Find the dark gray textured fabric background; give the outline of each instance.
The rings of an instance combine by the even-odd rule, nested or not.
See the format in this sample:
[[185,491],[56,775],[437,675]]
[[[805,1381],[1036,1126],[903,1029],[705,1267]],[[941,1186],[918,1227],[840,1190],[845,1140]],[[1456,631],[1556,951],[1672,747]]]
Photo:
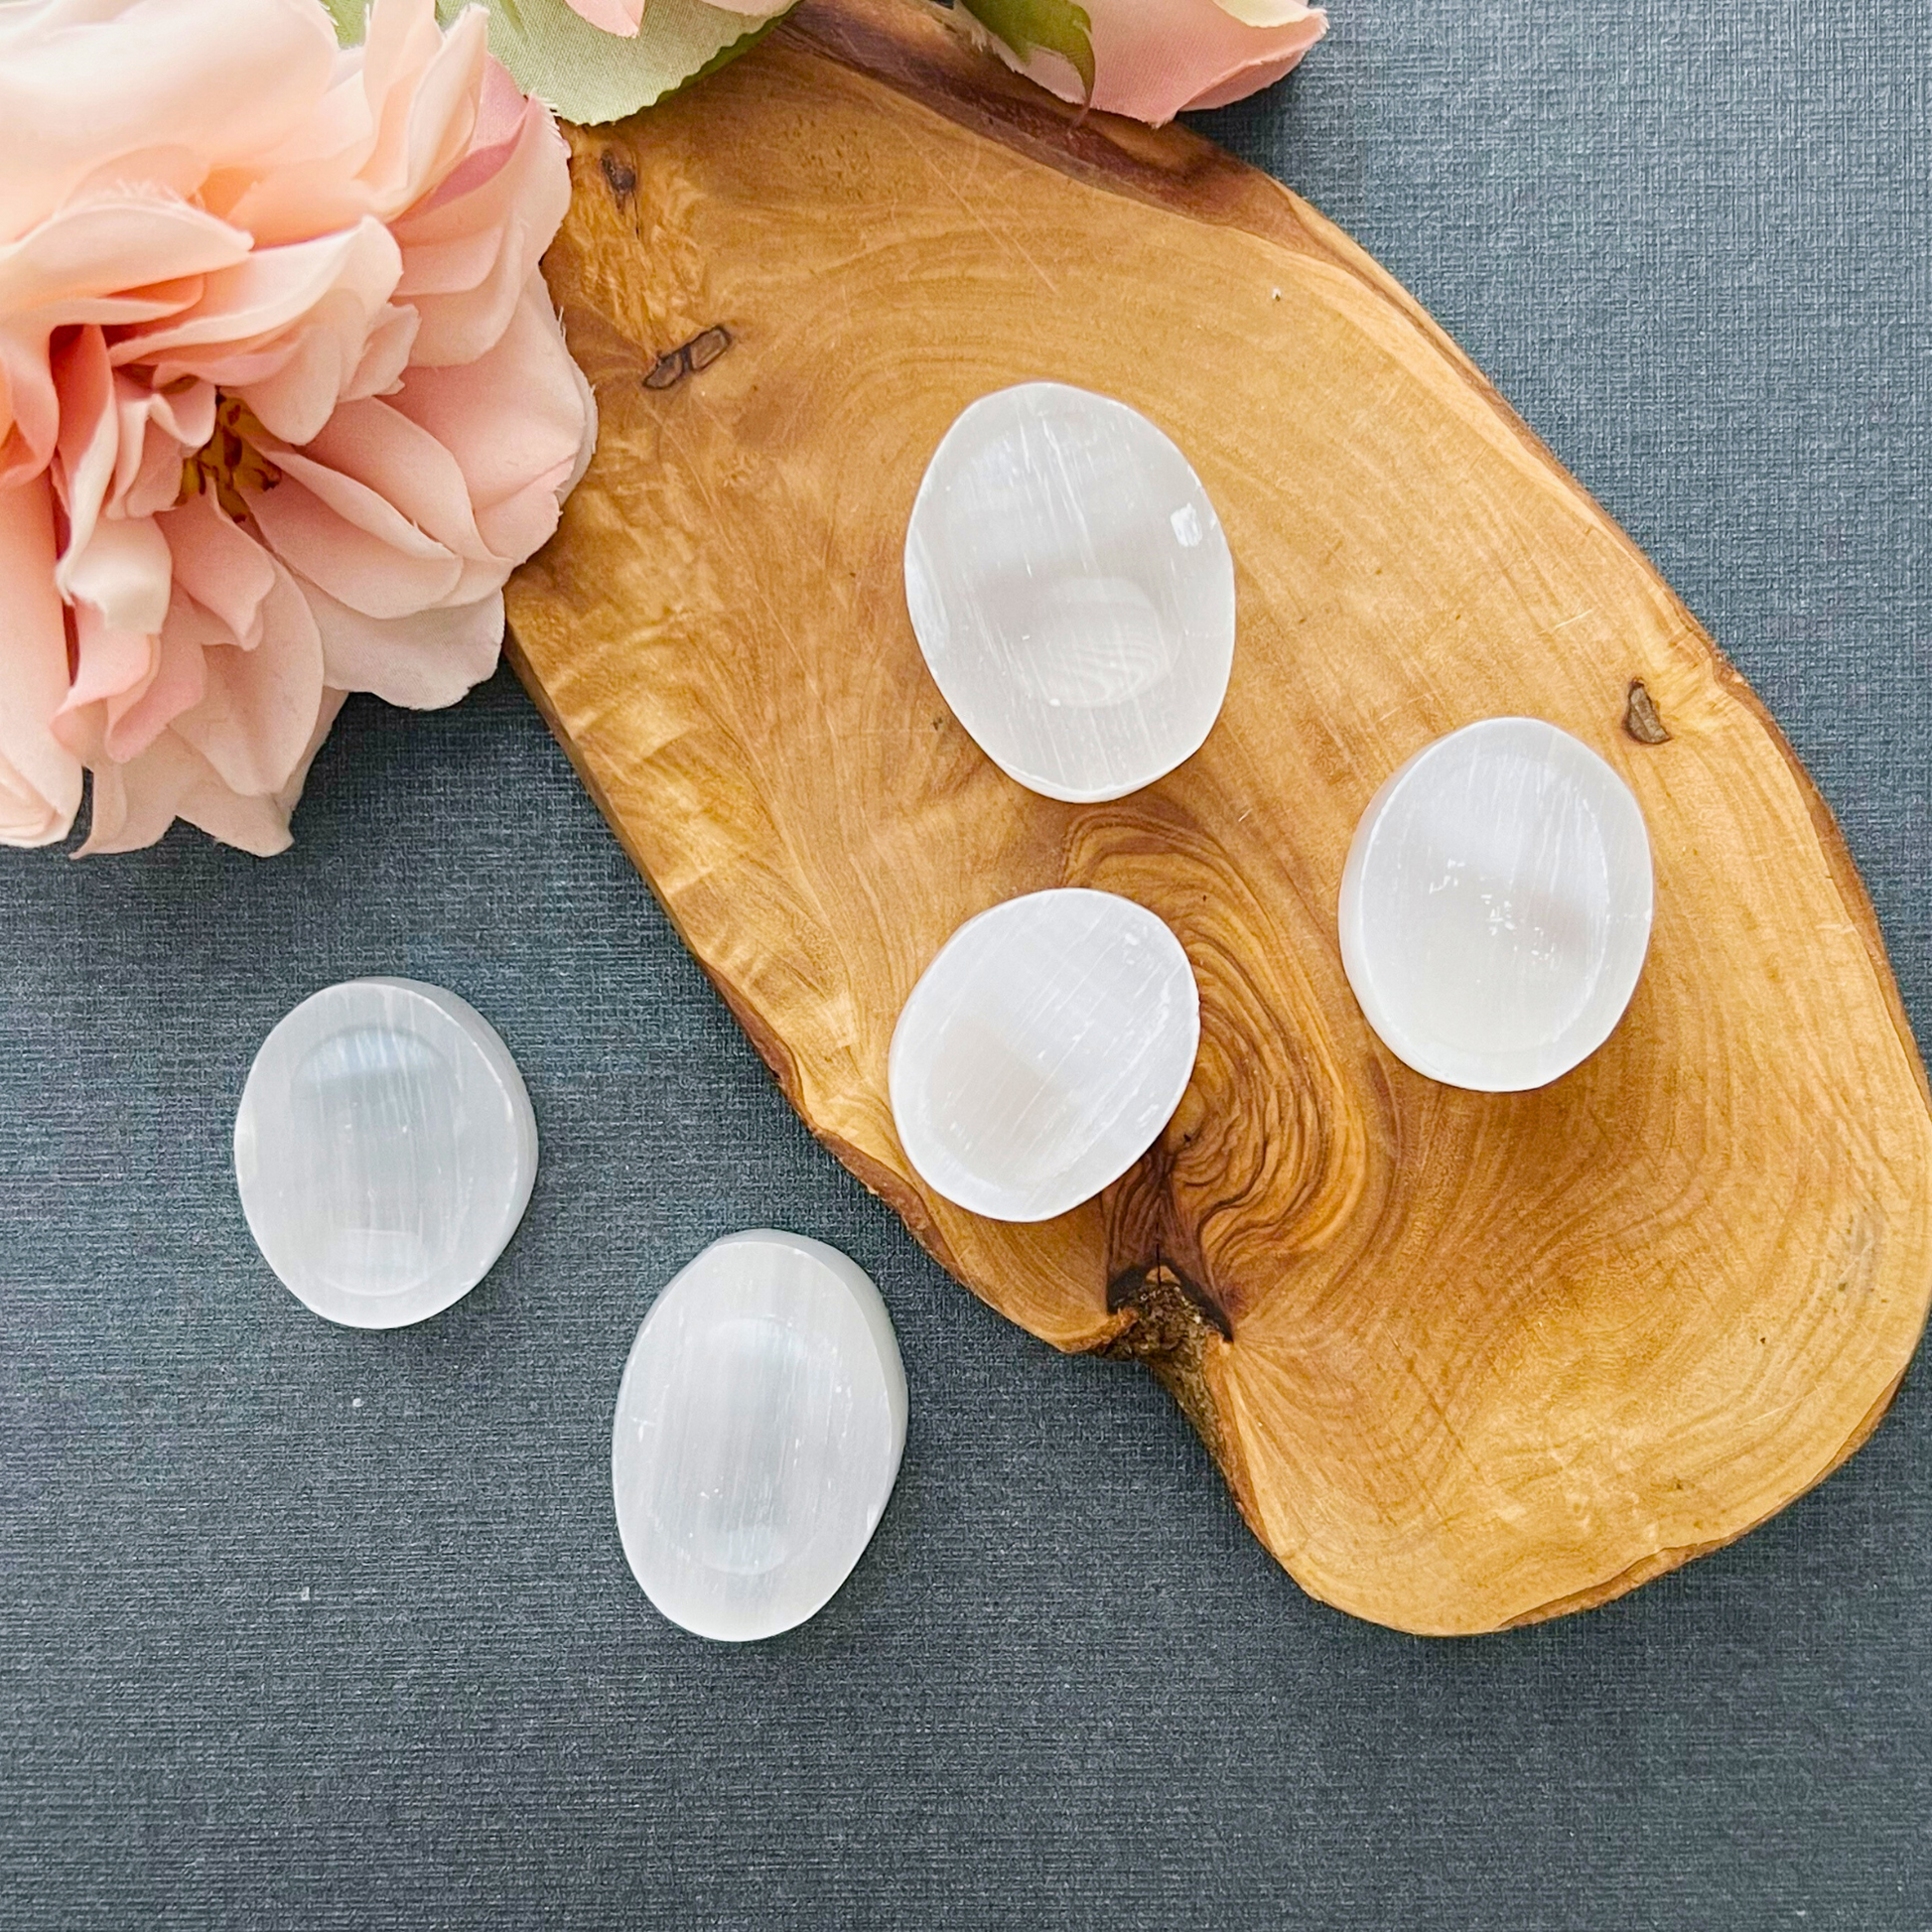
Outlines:
[[[84,865],[0,852],[0,1919],[10,1926],[440,1926],[1607,1928],[1932,1928],[1932,1394],[1918,1377],[1865,1452],[1758,1535],[1594,1615],[1488,1641],[1425,1643],[1347,1620],[1305,1598],[1250,1539],[1181,1420],[1136,1371],[1057,1358],[953,1287],[799,1128],[635,878],[513,682],[503,677],[456,712],[417,719],[355,701],[315,769],[293,856],[260,865],[180,830],[154,853]],[[1407,282],[1652,555],[1772,705],[1842,819],[1880,913],[1920,1035],[1932,1023],[1926,853],[1932,749],[1931,12],[1914,0],[1337,0],[1334,34],[1285,89],[1209,119],[1212,132],[1310,194]],[[707,1648],[656,1619],[623,1568],[608,1503],[608,1433],[621,1357],[654,1289],[711,1236],[763,1223],[830,1239],[875,1273],[899,1327],[913,1405],[905,1468],[873,1550],[819,1620],[762,1648]],[[497,1271],[456,1311],[416,1331],[355,1335],[314,1320],[267,1275],[236,1210],[226,1144],[242,1074],[268,1026],[319,984],[397,971],[453,986],[493,1019],[524,1065],[545,1157],[529,1217]]]

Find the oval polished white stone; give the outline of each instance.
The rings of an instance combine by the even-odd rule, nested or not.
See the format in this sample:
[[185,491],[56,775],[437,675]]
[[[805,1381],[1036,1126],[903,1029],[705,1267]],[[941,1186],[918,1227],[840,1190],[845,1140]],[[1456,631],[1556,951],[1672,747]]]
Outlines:
[[1607,1039],[1633,996],[1647,950],[1653,909],[1652,861],[1642,811],[1626,783],[1599,756],[1556,726],[1527,718],[1482,720],[1435,742],[1406,761],[1376,794],[1355,832],[1340,892],[1341,958],[1355,996],[1375,1033],[1410,1067],[1440,1082],[1478,1091],[1519,1091],[1546,1085],[1577,1066]]
[[889,1058],[889,1092],[901,1145],[918,1174],[945,1199],[990,1218],[1019,1223],[1045,1220],[1075,1207],[1121,1176],[1148,1151],[1171,1119],[1191,1076],[1199,1041],[1199,992],[1179,940],[1158,916],[1132,901],[1104,892],[1057,888],[1006,901],[967,921],[949,939],[916,984],[897,1023]]
[[251,1065],[236,1118],[233,1155],[242,1207],[252,1235],[277,1277],[316,1313],[348,1326],[391,1329],[437,1314],[473,1289],[497,1259],[525,1211],[537,1170],[537,1128],[524,1084],[505,1043],[483,1018],[452,992],[403,979],[373,978],[334,985],[305,1000],[271,1031]]
[[687,1631],[723,1642],[771,1637],[815,1615],[843,1586],[874,1534],[897,1477],[906,1436],[906,1385],[892,1322],[874,1284],[848,1257],[814,1240],[775,1231],[751,1231],[719,1240],[688,1264],[661,1293],[640,1327],[623,1371],[613,1436],[613,1485],[621,1540],[632,1574],[657,1609]]
[[1020,783],[1054,799],[1089,803],[1123,796],[1160,778],[1199,749],[1219,713],[1228,684],[1236,633],[1232,557],[1213,505],[1184,456],[1155,424],[1119,401],[1054,382],[1032,382],[984,396],[960,414],[931,459],[912,509],[905,546],[905,596],[920,649],[947,704],[988,757]]

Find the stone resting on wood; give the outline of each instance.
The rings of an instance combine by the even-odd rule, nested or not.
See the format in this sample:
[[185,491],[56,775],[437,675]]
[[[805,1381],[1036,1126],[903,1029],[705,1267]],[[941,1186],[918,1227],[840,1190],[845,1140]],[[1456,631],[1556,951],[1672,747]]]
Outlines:
[[[575,204],[546,269],[603,414],[599,453],[555,539],[510,589],[518,666],[614,827],[808,1124],[965,1285],[1052,1344],[1144,1359],[1178,1397],[1258,1536],[1309,1591],[1350,1612],[1421,1633],[1471,1633],[1592,1605],[1737,1537],[1822,1478],[1876,1426],[1918,1341],[1932,1285],[1932,1113],[1871,911],[1830,816],[1773,724],[1651,567],[1399,286],[1294,195],[1195,138],[1063,111],[899,0],[812,0],[756,52],[686,95],[620,127],[573,131]],[[900,548],[923,465],[956,413],[989,390],[1042,376],[1121,397],[1175,439],[1217,505],[1236,559],[1239,632],[1226,710],[1201,752],[1152,788],[1104,805],[1061,805],[1013,785],[958,728],[926,673],[904,607]],[[1497,713],[1549,719],[1608,759],[1642,802],[1657,867],[1654,943],[1626,1020],[1591,1060],[1540,1092],[1470,1094],[1413,1074],[1375,1040],[1350,994],[1337,956],[1336,896],[1354,823],[1384,777],[1428,740]],[[980,1220],[922,1189],[896,1140],[885,1084],[892,1027],[917,976],[957,925],[999,899],[1062,883],[1109,889],[1158,911],[1185,945],[1202,994],[1202,1046],[1191,1086],[1155,1151],[1096,1201],[1034,1227]]]

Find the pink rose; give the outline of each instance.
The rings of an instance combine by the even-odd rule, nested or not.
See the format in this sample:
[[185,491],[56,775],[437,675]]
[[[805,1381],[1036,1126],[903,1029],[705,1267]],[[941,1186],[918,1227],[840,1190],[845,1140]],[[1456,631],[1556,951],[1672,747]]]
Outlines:
[[[621,37],[629,38],[637,34],[651,0],[566,0],[566,4],[589,24]],[[765,18],[786,5],[786,0],[706,0],[706,4],[723,11],[749,16],[756,20]]]
[[89,853],[151,844],[177,815],[258,855],[280,851],[313,753],[350,690],[417,707],[450,704],[496,664],[505,576],[546,539],[588,454],[593,411],[536,269],[569,202],[566,150],[546,108],[524,97],[484,51],[485,15],[473,8],[443,34],[429,0],[374,0],[364,47],[341,53],[318,0],[33,0],[0,10],[0,840],[30,846],[65,837],[92,772]]
[[[1285,75],[1327,31],[1326,13],[1297,0],[1081,0],[1088,18],[1095,72],[1092,106],[1158,125],[1181,112],[1223,105],[1256,91]],[[1058,56],[1040,49],[1023,63],[997,40],[992,43],[1004,60],[1067,100],[1079,102],[1083,92],[1078,74]]]

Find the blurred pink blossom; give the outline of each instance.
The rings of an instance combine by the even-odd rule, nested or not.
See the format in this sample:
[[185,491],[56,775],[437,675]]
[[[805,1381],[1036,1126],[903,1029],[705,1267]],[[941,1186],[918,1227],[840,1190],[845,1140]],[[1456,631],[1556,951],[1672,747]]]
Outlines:
[[487,57],[481,9],[440,31],[431,0],[374,0],[363,47],[343,53],[317,0],[32,0],[0,12],[0,841],[27,846],[63,839],[93,773],[88,853],[151,844],[177,815],[258,855],[280,850],[312,757],[350,690],[421,708],[452,703],[496,664],[507,573],[547,539],[591,446],[593,410],[536,269],[568,204],[567,152],[551,117]]
[[[566,4],[589,24],[627,39],[636,35],[650,0],[566,0]],[[707,4],[720,10],[762,19],[782,8],[787,0],[705,0]]]
[[[1080,0],[1089,18],[1095,72],[1092,106],[1158,125],[1184,111],[1223,105],[1254,92],[1285,75],[1327,31],[1326,13],[1300,0]],[[1082,100],[1080,77],[1057,56],[1040,50],[1023,64],[995,40],[994,49],[1008,62],[1067,100]]]

